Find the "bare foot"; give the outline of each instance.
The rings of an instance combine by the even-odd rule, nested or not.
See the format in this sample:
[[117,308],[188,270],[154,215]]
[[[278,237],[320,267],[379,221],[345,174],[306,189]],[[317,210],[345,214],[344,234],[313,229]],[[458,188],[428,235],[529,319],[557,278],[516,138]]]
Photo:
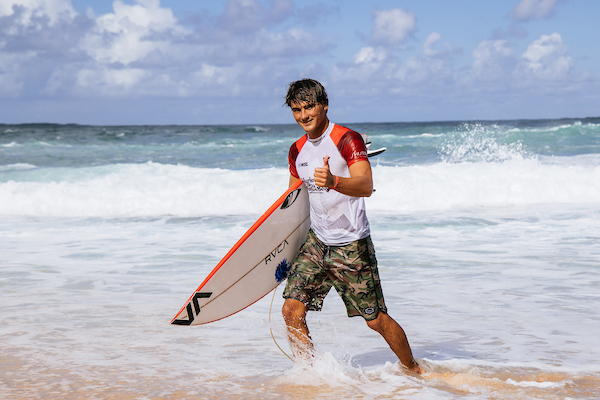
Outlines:
[[413,359],[412,366],[410,367],[403,366],[410,371],[419,375],[423,375],[425,372],[425,370]]
[[415,366],[412,368],[410,370],[420,375],[423,375],[425,372],[423,368],[418,364],[415,361]]

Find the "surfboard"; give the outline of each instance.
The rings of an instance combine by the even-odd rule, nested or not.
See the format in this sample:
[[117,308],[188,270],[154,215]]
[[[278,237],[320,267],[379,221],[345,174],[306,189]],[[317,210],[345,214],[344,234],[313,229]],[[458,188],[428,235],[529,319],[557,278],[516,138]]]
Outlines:
[[277,285],[287,277],[287,272],[302,245],[306,239],[310,224],[309,212],[308,191],[299,179],[261,216],[223,258],[195,291],[170,323],[176,325],[199,325],[216,321],[236,313],[251,305],[273,290]]
[[[197,325],[209,323],[228,317],[252,305],[274,289],[282,281],[286,279],[289,269],[305,240],[310,226],[308,192],[302,181],[298,180],[262,215],[231,249],[199,286],[170,323],[176,325]],[[361,134],[367,147],[369,157],[382,153],[386,148],[370,150],[370,140],[366,134]]]
[[374,150],[370,150],[371,143],[370,139],[367,134],[361,134],[363,141],[364,141],[367,148],[368,157],[372,157],[381,154],[388,148],[384,147]]

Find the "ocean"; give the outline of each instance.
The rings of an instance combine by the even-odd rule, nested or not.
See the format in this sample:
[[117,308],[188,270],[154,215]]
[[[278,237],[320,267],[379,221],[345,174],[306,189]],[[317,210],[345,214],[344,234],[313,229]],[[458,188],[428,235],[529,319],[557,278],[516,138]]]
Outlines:
[[422,378],[405,372],[382,338],[358,318],[347,318],[342,302],[334,291],[326,298],[323,311],[307,316],[317,355],[312,365],[295,364],[286,357],[290,352],[280,311],[282,286],[247,309],[221,321],[192,328],[168,324],[205,277],[251,225],[285,191],[288,181],[287,150],[303,132],[297,125],[172,126],[89,126],[44,124],[0,125],[0,393],[2,398],[129,399],[593,399],[600,394],[600,126],[600,118],[583,119],[351,124],[345,125],[370,136],[372,149],[387,147],[384,153],[372,159],[375,192],[366,202],[388,310],[406,332],[416,358],[427,371]]

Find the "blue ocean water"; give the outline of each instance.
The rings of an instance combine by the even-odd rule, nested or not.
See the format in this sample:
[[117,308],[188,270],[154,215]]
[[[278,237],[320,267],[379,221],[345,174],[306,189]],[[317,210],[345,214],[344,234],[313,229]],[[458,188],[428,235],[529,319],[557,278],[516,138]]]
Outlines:
[[308,321],[319,356],[312,366],[293,365],[273,343],[269,327],[284,350],[288,351],[280,312],[281,295],[269,296],[231,318],[201,327],[172,327],[168,322],[219,260],[288,185],[287,149],[302,133],[296,125],[158,126],[0,125],[0,290],[3,298],[0,307],[0,390],[14,397],[115,398],[361,398],[444,399],[453,398],[536,399],[593,398],[600,390],[600,351],[596,338],[600,325],[600,118],[583,119],[458,122],[347,124],[371,138],[371,148],[387,147],[384,153],[372,159],[376,192],[366,201],[389,310],[406,331],[417,358],[427,367],[423,379],[404,373],[384,341],[357,319],[348,319],[336,293],[329,294],[323,312],[311,314]]

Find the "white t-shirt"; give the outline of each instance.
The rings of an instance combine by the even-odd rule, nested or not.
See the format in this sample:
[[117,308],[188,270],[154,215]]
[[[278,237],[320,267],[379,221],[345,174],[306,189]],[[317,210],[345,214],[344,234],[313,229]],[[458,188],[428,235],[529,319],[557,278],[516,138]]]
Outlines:
[[302,180],[308,189],[309,193],[311,228],[322,242],[329,246],[343,245],[366,237],[371,233],[366,213],[364,198],[350,196],[322,187],[317,186],[314,182],[314,170],[318,167],[324,167],[324,156],[329,156],[329,166],[332,174],[341,177],[350,177],[349,166],[358,161],[368,159],[366,146],[360,134],[347,128],[334,124],[330,122],[325,132],[318,139],[310,139],[306,134],[291,146],[289,154],[289,164],[290,172],[293,176]]

